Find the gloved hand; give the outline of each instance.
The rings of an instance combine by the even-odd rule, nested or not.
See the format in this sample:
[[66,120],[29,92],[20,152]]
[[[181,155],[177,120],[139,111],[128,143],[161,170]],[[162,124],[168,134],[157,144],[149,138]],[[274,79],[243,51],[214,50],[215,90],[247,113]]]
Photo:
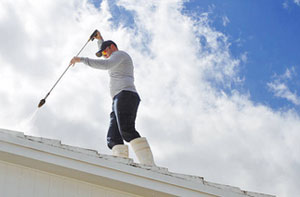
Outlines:
[[92,42],[95,38],[99,40],[103,40],[103,39],[100,32],[96,29],[92,34],[90,37],[90,39]]

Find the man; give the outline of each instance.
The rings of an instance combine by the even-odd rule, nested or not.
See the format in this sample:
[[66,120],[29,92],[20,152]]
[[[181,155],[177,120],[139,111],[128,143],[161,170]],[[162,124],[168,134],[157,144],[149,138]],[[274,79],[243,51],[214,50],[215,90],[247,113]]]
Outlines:
[[74,65],[78,62],[81,62],[93,68],[108,70],[110,78],[110,92],[113,99],[112,104],[112,111],[110,115],[110,124],[107,136],[107,143],[109,148],[112,149],[113,156],[128,157],[128,146],[124,144],[124,140],[130,143],[140,163],[147,165],[155,165],[152,152],[146,138],[140,136],[140,135],[135,128],[135,122],[137,111],[140,101],[140,99],[134,84],[134,69],[132,59],[126,52],[119,50],[116,44],[112,41],[103,41],[102,35],[98,31],[95,37],[98,41],[98,43],[100,50],[95,54],[99,57],[104,56],[104,59],[94,59],[79,57],[74,57],[69,64]]

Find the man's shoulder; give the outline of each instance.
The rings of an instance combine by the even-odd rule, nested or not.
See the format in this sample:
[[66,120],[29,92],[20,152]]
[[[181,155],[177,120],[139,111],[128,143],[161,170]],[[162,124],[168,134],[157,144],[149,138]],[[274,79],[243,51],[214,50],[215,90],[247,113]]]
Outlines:
[[116,53],[118,53],[122,55],[128,55],[128,56],[130,55],[126,52],[122,50],[117,50]]
[[130,58],[131,59],[130,55],[126,52],[122,50],[117,50],[119,51],[115,51],[114,54],[114,55],[123,57],[124,58]]

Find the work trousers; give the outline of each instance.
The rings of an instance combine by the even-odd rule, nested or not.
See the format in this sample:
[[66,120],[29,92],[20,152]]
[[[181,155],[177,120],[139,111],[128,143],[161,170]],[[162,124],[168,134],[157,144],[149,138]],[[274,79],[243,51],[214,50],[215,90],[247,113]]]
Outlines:
[[140,101],[140,97],[137,93],[130,91],[122,91],[116,95],[113,99],[112,107],[112,111],[110,115],[110,124],[107,136],[107,144],[110,149],[114,146],[120,144],[124,144],[124,141],[129,142],[134,139],[140,137],[140,134],[136,131],[135,126],[136,115]]

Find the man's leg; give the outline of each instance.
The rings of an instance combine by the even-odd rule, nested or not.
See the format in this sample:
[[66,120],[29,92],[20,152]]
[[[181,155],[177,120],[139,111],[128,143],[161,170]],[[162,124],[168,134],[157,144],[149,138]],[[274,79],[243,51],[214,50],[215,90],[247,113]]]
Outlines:
[[117,123],[120,133],[122,137],[126,142],[130,142],[132,140],[140,137],[140,134],[136,131],[135,127],[135,123],[137,111],[139,105],[140,99],[137,93],[132,92],[128,91],[123,91],[115,98],[113,107],[116,115]]
[[118,129],[116,118],[116,117],[113,111],[110,115],[111,117],[109,130],[107,136],[107,143],[109,148],[112,149],[112,155],[115,156],[121,157],[128,158],[129,155],[128,146],[124,144],[123,140]]
[[137,93],[130,92],[126,91],[122,91],[117,97],[114,104],[114,109],[116,113],[117,121],[120,133],[123,138],[126,142],[130,142],[131,145],[140,163],[151,166],[155,166],[152,152],[148,143],[147,139],[143,137],[140,137],[139,133],[135,130],[135,122],[137,111],[139,105],[140,99]]
[[111,112],[110,117],[110,124],[109,129],[107,135],[107,144],[110,149],[112,149],[115,145],[124,144],[123,140],[120,134],[117,123],[116,117],[114,112]]

